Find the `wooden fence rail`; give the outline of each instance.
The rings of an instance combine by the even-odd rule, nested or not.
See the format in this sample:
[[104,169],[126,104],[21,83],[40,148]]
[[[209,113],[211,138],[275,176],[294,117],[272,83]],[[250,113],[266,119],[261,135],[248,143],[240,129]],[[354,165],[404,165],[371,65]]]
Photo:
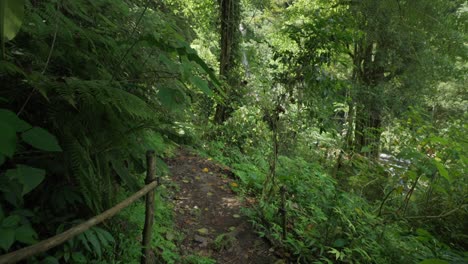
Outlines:
[[78,225],[67,230],[62,233],[49,238],[38,243],[10,253],[0,256],[0,264],[15,263],[51,249],[82,233],[105,220],[110,218],[146,194],[146,210],[145,225],[143,233],[142,252],[144,253],[141,260],[141,263],[147,263],[149,251],[149,243],[151,240],[151,234],[154,211],[154,189],[157,185],[155,178],[155,170],[154,151],[149,151],[146,153],[147,161],[147,169],[146,184],[143,188],[115,206],[92,218]]

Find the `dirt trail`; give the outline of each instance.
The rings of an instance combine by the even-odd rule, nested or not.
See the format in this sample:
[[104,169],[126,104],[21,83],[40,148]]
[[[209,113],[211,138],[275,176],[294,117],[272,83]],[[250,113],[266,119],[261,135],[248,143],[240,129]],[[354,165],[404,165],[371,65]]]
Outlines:
[[178,156],[167,161],[172,174],[172,179],[180,186],[180,190],[175,197],[176,225],[184,233],[185,238],[180,246],[183,256],[192,254],[204,256],[214,259],[219,263],[266,264],[273,264],[277,260],[270,251],[267,242],[257,236],[245,217],[240,213],[240,209],[243,205],[240,200],[231,189],[230,185],[234,181],[225,175],[226,170],[208,159],[199,157],[186,150],[181,150]]

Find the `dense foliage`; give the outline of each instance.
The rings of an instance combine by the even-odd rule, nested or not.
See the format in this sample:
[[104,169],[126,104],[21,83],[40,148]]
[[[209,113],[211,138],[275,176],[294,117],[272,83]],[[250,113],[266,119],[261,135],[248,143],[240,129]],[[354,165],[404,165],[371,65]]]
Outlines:
[[[144,170],[144,154],[147,149],[155,149],[161,157],[171,153],[171,142],[180,140],[176,121],[183,117],[191,97],[198,93],[213,94],[206,81],[212,78],[218,84],[212,71],[189,45],[193,33],[188,28],[186,22],[175,16],[161,4],[149,2],[103,1],[25,1],[23,26],[14,40],[6,42],[3,57],[0,62],[1,102],[1,199],[0,218],[2,222],[1,248],[2,252],[16,249],[58,232],[82,219],[104,210],[115,204],[119,191],[125,190],[134,191],[142,184],[140,175]],[[72,256],[73,262],[83,258],[82,254],[102,258],[100,249],[114,240],[105,232],[95,231],[95,236],[91,231],[53,255],[59,260],[70,261],[69,251],[74,252],[83,244],[88,251]],[[158,172],[165,174],[164,163],[158,160]],[[118,240],[119,247],[126,243]]]
[[[0,5],[0,254],[16,250],[62,231],[110,207],[143,186],[144,154],[147,149],[156,149],[159,177],[169,174],[163,159],[174,154],[177,145],[188,145],[230,167],[239,183],[235,191],[256,202],[244,211],[261,236],[267,237],[281,257],[295,263],[463,263],[467,261],[468,221],[468,164],[467,22],[468,7],[465,1],[425,0],[404,1],[242,0],[209,1],[205,0],[128,1],[124,0],[3,0]],[[141,253],[137,237],[143,224],[143,203],[137,203],[115,218],[36,258],[30,262],[125,263],[137,261]],[[208,259],[191,256],[182,258],[177,246],[182,237],[173,227],[171,206],[167,199],[174,188],[168,177],[156,193],[157,219],[152,243],[157,260],[166,263],[213,263]],[[287,201],[282,201],[282,190],[287,193]],[[282,215],[285,211],[288,216],[285,224]]]

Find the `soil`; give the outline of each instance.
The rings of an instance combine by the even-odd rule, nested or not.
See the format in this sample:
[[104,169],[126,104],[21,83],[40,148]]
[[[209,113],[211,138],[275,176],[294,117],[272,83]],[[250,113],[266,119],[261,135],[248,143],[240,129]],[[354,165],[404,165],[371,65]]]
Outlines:
[[230,172],[224,167],[217,164],[210,159],[200,157],[185,149],[181,149],[178,156],[167,161],[174,182],[178,184],[180,188],[174,199],[175,218],[177,227],[185,236],[180,246],[181,251],[183,256],[195,255],[208,257],[214,259],[218,263],[267,264],[272,264],[278,261],[273,254],[268,242],[258,236],[246,218],[239,210],[248,205],[235,194],[231,188],[237,186],[233,178],[228,176]]

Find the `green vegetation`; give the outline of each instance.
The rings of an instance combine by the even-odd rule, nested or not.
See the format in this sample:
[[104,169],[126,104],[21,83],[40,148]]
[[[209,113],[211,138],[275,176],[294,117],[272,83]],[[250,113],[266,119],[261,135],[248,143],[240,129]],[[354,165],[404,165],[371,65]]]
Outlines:
[[[239,184],[230,187],[241,196],[255,202],[244,211],[260,235],[266,237],[283,258],[293,263],[464,263],[468,261],[468,161],[467,2],[460,0],[415,0],[411,1],[339,0],[225,0],[221,1],[187,0],[128,1],[124,0],[1,0],[0,8],[0,255],[22,248],[59,233],[111,207],[144,186],[145,150],[154,149],[158,156],[156,172],[165,184],[157,188],[152,250],[158,263],[216,263],[211,259],[195,255],[182,257],[179,246],[184,236],[174,228],[171,194],[178,189],[171,182],[164,159],[176,155],[178,146],[185,145],[229,167]],[[115,217],[56,248],[30,259],[29,263],[137,263],[141,254],[141,230],[144,223],[144,203],[138,201]],[[229,247],[225,236],[216,241],[219,248]],[[281,198],[282,187],[287,191],[285,203]],[[286,212],[287,220],[283,223],[282,212]]]

